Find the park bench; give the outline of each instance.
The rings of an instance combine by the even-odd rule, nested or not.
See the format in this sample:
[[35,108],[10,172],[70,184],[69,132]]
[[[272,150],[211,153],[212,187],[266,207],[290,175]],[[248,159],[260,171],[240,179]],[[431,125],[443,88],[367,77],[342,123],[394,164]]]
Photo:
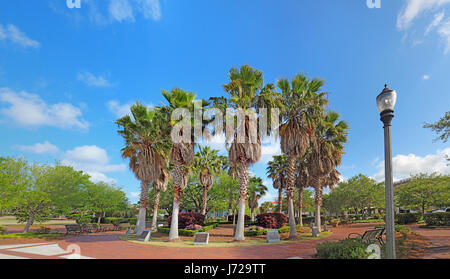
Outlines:
[[66,229],[66,235],[73,232],[73,233],[80,234],[82,232],[81,228],[79,224],[73,224],[69,225],[65,225]]
[[[384,245],[384,241],[383,241],[382,237],[385,231],[385,228],[377,228],[379,229],[374,229],[365,231],[363,235],[362,235],[358,233],[350,233],[348,236],[348,238],[359,238],[363,241],[367,243],[379,242],[380,245]],[[356,235],[356,237],[352,237],[355,235]]]
[[119,230],[128,229],[132,226],[131,225],[130,223],[121,223],[115,226],[115,230]]
[[88,233],[97,232],[98,230],[98,226],[95,224],[84,224],[82,227],[82,231],[85,232],[90,232]]
[[115,230],[115,228],[114,224],[100,224],[100,231],[102,231],[102,232]]

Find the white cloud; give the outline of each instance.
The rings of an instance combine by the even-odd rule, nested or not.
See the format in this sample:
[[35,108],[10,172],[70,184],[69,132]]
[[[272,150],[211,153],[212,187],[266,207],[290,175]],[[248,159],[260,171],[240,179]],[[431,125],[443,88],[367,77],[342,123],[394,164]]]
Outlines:
[[138,192],[132,192],[129,194],[130,198],[135,199],[140,197],[140,193]]
[[422,76],[422,79],[425,80],[429,80],[430,78],[430,76],[425,74],[425,75]]
[[278,198],[278,194],[274,194],[269,191],[267,191],[265,195],[259,199],[259,205],[260,205],[265,202],[273,202],[277,200]]
[[109,87],[112,85],[111,84],[107,79],[102,76],[96,76],[91,73],[87,72],[82,72],[77,75],[77,79],[82,82],[88,85],[88,86],[99,87]]
[[17,145],[13,147],[16,148],[22,151],[27,152],[31,152],[37,154],[55,154],[59,152],[59,148],[56,146],[47,141],[43,142],[45,143],[37,143],[33,145],[28,146],[24,145]]
[[20,126],[29,126],[33,127],[44,126],[49,126],[63,128],[69,128],[76,127],[82,129],[86,129],[89,127],[89,123],[82,119],[82,113],[80,108],[76,107],[71,104],[67,103],[48,104],[37,95],[28,93],[24,91],[17,93],[7,88],[0,88],[0,103],[5,103],[10,106],[0,108],[0,114],[5,116]]
[[115,183],[115,180],[106,176],[104,173],[113,172],[120,172],[126,170],[126,164],[109,164],[109,158],[105,150],[95,145],[91,146],[81,146],[77,147],[72,150],[66,151],[63,156],[62,164],[71,166],[78,170],[82,170],[89,174],[94,182],[101,181],[112,183]]
[[112,100],[107,103],[107,106],[110,112],[112,112],[118,118],[119,118],[131,113],[130,110],[131,104],[123,104],[121,105],[118,101]]
[[406,0],[406,4],[403,8],[399,14],[397,18],[397,28],[401,30],[405,30],[409,28],[414,20],[420,15],[425,12],[433,9],[441,7],[446,4],[450,3],[450,0]]
[[425,34],[427,34],[440,24],[445,14],[443,10],[441,13],[435,14],[434,19],[427,28]]
[[450,50],[450,19],[447,20],[447,21],[441,24],[437,31],[439,35],[444,41],[445,45],[445,49],[444,52],[445,54],[449,52]]
[[27,37],[27,35],[21,31],[15,26],[11,24],[10,24],[5,27],[4,27],[0,23],[0,40],[7,40],[7,39],[16,44],[26,48],[29,47],[34,48],[38,48],[40,47],[40,43]]
[[[393,166],[394,180],[398,180],[407,178],[413,175],[420,173],[426,173],[430,174],[436,172],[442,174],[450,174],[450,166],[448,166],[444,155],[450,156],[450,148],[445,148],[447,149],[437,151],[436,154],[430,154],[423,157],[414,154],[404,155],[398,155],[392,158]],[[384,181],[384,160],[376,167],[380,170],[373,177],[378,181]]]
[[268,141],[268,143],[262,143],[261,158],[259,162],[257,163],[267,163],[272,160],[273,156],[277,155],[281,155],[282,153],[279,140],[275,140],[271,139],[273,140]]
[[108,8],[110,16],[111,16],[113,20],[120,22],[125,21],[129,21],[134,22],[135,20],[133,14],[133,9],[131,5],[128,0],[111,0]]
[[156,21],[160,20],[162,15],[161,16],[161,12],[159,0],[135,0],[138,4],[138,10],[142,13],[145,18],[151,18]]

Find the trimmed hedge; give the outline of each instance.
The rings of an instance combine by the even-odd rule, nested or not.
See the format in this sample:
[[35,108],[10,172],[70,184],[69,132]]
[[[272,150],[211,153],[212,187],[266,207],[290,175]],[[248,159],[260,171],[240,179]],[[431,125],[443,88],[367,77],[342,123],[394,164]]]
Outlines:
[[[202,227],[201,229],[197,230],[193,230],[179,229],[178,231],[179,235],[186,236],[195,236],[196,233],[201,232],[205,232],[214,228],[218,226],[220,224],[218,223],[214,223],[214,224]],[[168,234],[170,231],[170,227],[158,227],[157,230],[159,232]]]
[[[227,222],[232,222],[233,220],[233,216],[235,216],[235,220],[237,223],[238,217],[237,213],[236,215],[228,215],[227,220],[229,221]],[[247,223],[247,221],[251,221],[251,217],[247,215],[245,215],[244,219]]]
[[288,221],[288,216],[283,213],[265,213],[256,216],[256,225],[266,228],[277,229],[282,228]]
[[[244,232],[244,236],[253,236],[266,235],[268,231],[275,230],[277,230],[280,234],[283,233],[287,233],[290,231],[290,227],[288,226],[277,229],[266,229],[262,230],[246,231]],[[300,228],[300,225],[296,225],[297,229]]]
[[136,225],[137,221],[137,217],[126,218],[114,217],[102,217],[100,221],[100,223],[105,224],[116,224],[125,223],[129,223],[133,225]]
[[436,212],[434,213],[427,213],[424,215],[424,219],[427,226],[450,226],[450,212]]
[[398,224],[406,224],[417,223],[419,220],[421,216],[421,214],[419,213],[400,213],[395,215],[395,223]]
[[[205,216],[200,213],[190,212],[183,212],[178,214],[178,225],[180,229],[185,229],[187,226],[192,225],[199,225],[203,226],[204,224]],[[172,216],[169,216],[168,221],[169,225],[171,222]]]
[[333,242],[327,241],[316,246],[317,253],[315,255],[316,258],[325,259],[367,259],[370,254],[366,251],[368,244],[359,239],[344,239],[337,242]]

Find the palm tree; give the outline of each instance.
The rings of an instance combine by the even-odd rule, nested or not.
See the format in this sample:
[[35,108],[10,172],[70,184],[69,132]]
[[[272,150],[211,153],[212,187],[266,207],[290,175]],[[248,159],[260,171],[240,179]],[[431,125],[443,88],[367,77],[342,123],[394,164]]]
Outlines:
[[326,93],[320,91],[325,82],[316,78],[312,80],[308,80],[304,75],[299,74],[294,77],[289,85],[289,80],[283,79],[278,81],[278,87],[282,90],[283,102],[284,105],[282,118],[283,122],[280,126],[279,133],[281,137],[281,149],[284,154],[288,156],[287,183],[286,191],[288,200],[288,211],[290,230],[290,239],[295,239],[297,235],[293,205],[296,164],[296,160],[304,155],[307,151],[310,145],[310,140],[314,135],[315,123],[317,115],[323,110],[323,105],[327,102],[324,98]]
[[220,172],[222,165],[222,159],[218,155],[218,150],[211,149],[208,145],[202,148],[199,144],[199,151],[195,154],[194,159],[194,169],[200,173],[199,176],[200,183],[203,189],[203,198],[202,209],[201,213],[206,216],[207,202],[207,194],[213,185],[215,178],[214,176]]
[[286,186],[287,174],[287,156],[283,155],[273,155],[273,160],[268,162],[267,173],[268,177],[272,178],[273,182],[273,187],[278,190],[278,212],[280,213],[282,212],[283,190]]
[[[187,185],[189,168],[194,159],[194,149],[195,135],[192,131],[192,127],[196,127],[196,125],[201,125],[202,131],[204,127],[203,119],[200,124],[195,117],[187,117],[194,115],[194,110],[196,101],[195,94],[176,88],[169,92],[164,90],[161,92],[169,104],[163,108],[167,118],[166,120],[172,128],[172,148],[170,154],[170,160],[173,165],[173,175],[174,195],[172,215],[171,225],[169,235],[169,241],[175,241],[179,239],[178,232],[178,220],[179,208],[182,197],[183,190]],[[180,109],[190,113],[180,120],[172,119],[172,114],[178,112]],[[198,101],[201,110],[209,104],[203,99]],[[173,137],[177,137],[176,141]]]
[[316,129],[315,138],[311,146],[311,153],[308,160],[309,161],[308,168],[310,175],[310,182],[315,190],[315,223],[320,233],[321,229],[320,209],[322,202],[322,189],[324,185],[329,185],[329,176],[333,171],[333,173],[330,177],[334,180],[339,178],[339,173],[334,169],[341,164],[342,154],[343,156],[344,145],[347,141],[347,134],[348,124],[344,121],[337,122],[340,116],[337,112],[329,112],[324,115],[323,119]]
[[249,181],[249,189],[248,187],[249,197],[248,202],[251,212],[251,216],[253,222],[255,218],[254,214],[255,212],[256,211],[254,210],[258,208],[258,200],[265,195],[268,190],[268,189],[263,183],[262,179],[258,177],[251,177]]
[[223,86],[225,91],[230,95],[228,100],[222,98],[214,102],[215,107],[222,110],[229,105],[239,113],[245,113],[244,117],[238,121],[234,121],[233,135],[225,135],[232,138],[228,157],[230,164],[237,167],[240,186],[239,208],[238,219],[235,234],[235,241],[241,241],[245,240],[244,233],[244,221],[249,179],[249,166],[259,161],[261,154],[261,136],[251,131],[257,131],[256,126],[257,124],[250,120],[258,118],[253,109],[262,108],[267,108],[269,116],[271,113],[271,109],[279,106],[279,94],[275,92],[275,87],[272,83],[264,86],[263,76],[262,72],[252,68],[248,65],[244,65],[239,69],[233,68],[229,71],[229,75],[230,82]]
[[168,136],[168,128],[165,123],[164,118],[159,108],[150,109],[138,102],[130,108],[133,119],[128,115],[118,119],[115,123],[121,128],[117,132],[125,139],[125,147],[121,150],[123,158],[129,158],[129,166],[137,179],[141,181],[140,207],[136,227],[136,233],[141,233],[145,228],[146,211],[148,203],[148,193],[150,183],[158,178],[166,166],[166,161],[164,158],[170,148],[170,139]]
[[157,221],[158,212],[160,196],[161,192],[165,192],[167,189],[168,184],[170,179],[170,174],[167,170],[166,168],[162,168],[159,176],[153,183],[154,193],[154,200],[153,217],[151,226],[151,230],[153,231],[157,229],[156,225]]
[[307,168],[307,163],[305,159],[301,160],[301,159],[297,161],[298,166],[295,181],[295,186],[298,190],[298,204],[299,218],[298,222],[300,226],[303,226],[302,218],[303,210],[303,195],[304,191],[308,186],[309,188],[309,174]]

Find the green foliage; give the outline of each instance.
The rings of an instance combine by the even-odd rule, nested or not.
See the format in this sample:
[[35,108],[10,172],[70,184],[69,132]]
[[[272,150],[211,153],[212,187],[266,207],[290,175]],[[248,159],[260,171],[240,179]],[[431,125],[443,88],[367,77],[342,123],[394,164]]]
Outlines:
[[417,223],[419,220],[421,216],[421,214],[419,213],[402,213],[398,214],[395,214],[395,223],[398,224],[406,224]]
[[429,226],[450,226],[450,212],[438,212],[434,213],[428,213],[424,215],[424,219],[426,224]]
[[445,113],[445,115],[438,122],[434,123],[428,123],[424,125],[424,128],[431,128],[434,132],[438,134],[438,138],[435,140],[441,140],[445,143],[447,142],[450,135],[450,111],[449,111]]
[[368,244],[359,239],[345,239],[338,242],[331,242],[327,241],[316,246],[317,253],[314,257],[322,259],[367,259],[370,254],[366,251]]
[[[205,232],[215,228],[219,225],[219,223],[215,223],[210,225],[204,226],[201,229],[197,230],[193,230],[179,229],[178,231],[179,235],[186,236],[195,236],[196,233],[201,232]],[[170,232],[170,228],[168,227],[158,227],[157,230],[158,232],[167,234]]]
[[3,227],[0,227],[0,235],[2,235],[5,231],[6,233],[7,229]]
[[450,205],[450,176],[446,175],[430,174],[432,175],[424,174],[419,174],[412,177],[409,181],[404,184],[400,185],[395,188],[395,195],[396,203],[400,206],[412,209],[420,210],[424,214],[426,210],[432,207],[444,207]]

